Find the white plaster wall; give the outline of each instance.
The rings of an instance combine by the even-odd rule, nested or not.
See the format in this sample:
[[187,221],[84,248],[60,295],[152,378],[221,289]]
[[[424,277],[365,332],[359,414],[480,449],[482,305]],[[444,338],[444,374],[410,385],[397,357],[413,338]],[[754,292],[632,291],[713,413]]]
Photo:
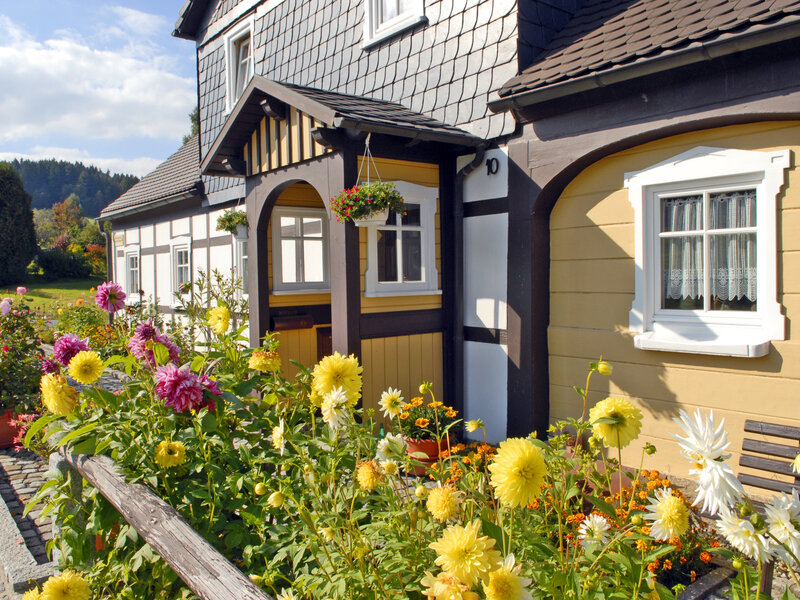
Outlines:
[[209,232],[208,237],[215,237],[228,236],[232,235],[229,232],[216,230],[216,225],[218,217],[222,215],[225,211],[225,209],[221,209],[219,210],[211,211],[209,214]]
[[464,218],[464,299],[465,325],[505,330],[507,322],[507,290],[508,214],[498,214]]
[[140,274],[141,288],[144,292],[143,299],[147,300],[155,297],[155,280],[154,276],[155,268],[155,257],[152,255],[140,255]]
[[[506,439],[507,411],[507,347],[503,345],[467,341],[465,345],[465,354],[464,419],[468,420],[480,418],[485,423],[488,442],[494,444]],[[483,441],[479,431],[472,434],[474,441]]]
[[171,238],[170,225],[169,220],[164,222],[160,222],[155,224],[155,242],[157,246],[160,246],[169,244]]
[[[508,194],[508,160],[506,147],[501,149],[490,150],[485,153],[482,164],[466,176],[464,183],[464,202],[470,202],[499,198],[505,198]],[[474,159],[475,154],[458,157],[457,167],[459,171]],[[496,167],[496,173],[489,174],[486,161],[496,161],[491,164]]]
[[125,236],[125,244],[130,245],[139,244],[140,239],[138,226],[134,228],[126,229]]
[[[230,276],[233,265],[232,256],[232,249],[231,245],[227,245],[223,246],[211,247],[209,271],[218,270],[223,276]],[[229,233],[225,234],[230,237]]]
[[154,226],[150,225],[151,226],[142,226],[140,229],[140,243],[143,248],[149,248],[155,246]]
[[122,257],[115,257],[115,262],[114,275],[113,280],[125,287],[125,260],[124,256]]
[[192,249],[192,267],[195,278],[199,270],[208,273],[208,251],[206,247],[199,247],[193,244]]
[[183,217],[185,218],[175,219],[172,222],[172,237],[176,237],[182,235],[189,235],[190,231],[190,217]]
[[171,286],[171,274],[170,253],[160,253],[156,255],[155,267],[156,271],[157,288],[158,296],[158,303],[162,305],[169,305],[173,303],[173,298]]
[[204,212],[204,214],[192,216],[192,236],[193,240],[201,240],[208,237],[207,216]]

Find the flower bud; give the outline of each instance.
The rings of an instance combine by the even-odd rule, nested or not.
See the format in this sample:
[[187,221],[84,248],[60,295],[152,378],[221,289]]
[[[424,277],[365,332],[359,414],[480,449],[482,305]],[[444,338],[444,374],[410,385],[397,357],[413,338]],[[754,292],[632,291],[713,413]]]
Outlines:
[[256,574],[249,574],[248,576],[252,583],[253,582],[256,586],[261,586],[263,582],[263,577],[260,576]]
[[423,485],[418,485],[415,490],[415,496],[419,499],[420,499],[424,498],[427,494],[427,488]]
[[756,513],[750,516],[749,520],[756,530],[762,530],[765,526],[765,522],[763,517]]
[[739,507],[739,512],[740,516],[744,518],[748,517],[752,514],[752,510],[750,506],[746,504],[741,504]]
[[744,563],[741,559],[737,558],[732,561],[732,565],[734,569],[740,570],[744,567]]
[[657,450],[655,446],[651,443],[647,443],[645,447],[645,450],[646,454],[651,455],[655,454]]
[[425,394],[430,392],[432,388],[432,383],[430,382],[423,382],[419,387],[419,393],[424,395]]
[[644,522],[643,518],[639,515],[633,515],[631,518],[631,524],[635,526],[641,526]]
[[284,504],[285,498],[284,496],[280,491],[273,492],[268,498],[267,502],[271,507],[275,508],[279,508]]
[[600,360],[597,365],[597,372],[605,376],[610,376],[613,371],[612,365],[605,361]]
[[256,495],[261,496],[265,495],[267,493],[268,489],[268,488],[264,482],[258,482],[255,487],[255,491]]

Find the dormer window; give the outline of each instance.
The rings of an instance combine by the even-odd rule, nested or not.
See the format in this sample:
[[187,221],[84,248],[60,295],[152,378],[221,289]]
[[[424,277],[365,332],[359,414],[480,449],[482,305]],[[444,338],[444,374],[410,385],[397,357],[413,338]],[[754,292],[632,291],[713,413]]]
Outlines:
[[226,35],[227,88],[226,107],[229,112],[241,96],[248,83],[254,74],[254,69],[252,35],[252,21],[248,21]]
[[364,47],[369,47],[387,38],[427,20],[425,14],[423,0],[365,0],[365,24]]

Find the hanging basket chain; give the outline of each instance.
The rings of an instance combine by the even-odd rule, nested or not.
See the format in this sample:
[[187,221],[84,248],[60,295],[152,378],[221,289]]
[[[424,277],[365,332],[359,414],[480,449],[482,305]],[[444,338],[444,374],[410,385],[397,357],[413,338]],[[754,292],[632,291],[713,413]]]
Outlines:
[[358,171],[356,184],[361,181],[361,176],[365,163],[367,164],[366,173],[366,185],[370,186],[370,178],[369,163],[371,162],[376,174],[378,182],[383,183],[370,148],[371,132],[367,134],[365,142],[365,149]]

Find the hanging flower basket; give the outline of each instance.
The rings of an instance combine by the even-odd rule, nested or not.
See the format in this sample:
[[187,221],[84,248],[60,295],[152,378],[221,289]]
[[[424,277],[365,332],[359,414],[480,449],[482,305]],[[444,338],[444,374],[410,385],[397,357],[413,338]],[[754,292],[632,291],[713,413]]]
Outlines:
[[237,225],[236,232],[235,230],[234,235],[237,241],[246,241],[248,238],[248,227],[246,223]]
[[[225,211],[222,215],[218,217],[216,229],[219,231],[226,231],[237,236],[239,238],[247,239],[247,217],[246,212],[236,209],[230,209]],[[240,228],[243,233],[243,237],[240,232]]]
[[331,209],[338,222],[352,221],[359,226],[365,226],[385,223],[389,210],[403,214],[405,207],[402,196],[398,193],[393,183],[386,183],[377,181],[343,190],[341,193],[331,199]]

